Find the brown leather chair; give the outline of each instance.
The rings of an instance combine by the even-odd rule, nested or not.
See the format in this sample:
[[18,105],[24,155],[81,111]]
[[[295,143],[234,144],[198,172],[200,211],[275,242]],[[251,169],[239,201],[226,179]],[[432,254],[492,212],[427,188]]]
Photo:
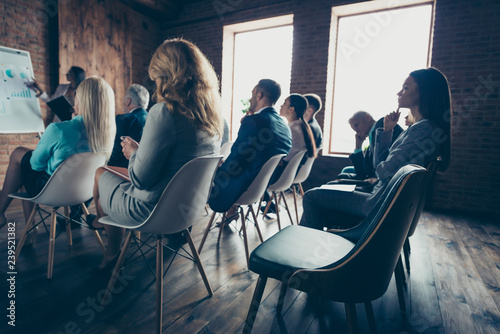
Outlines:
[[419,201],[419,189],[426,175],[426,170],[420,166],[408,165],[399,170],[387,186],[387,195],[368,216],[369,223],[367,228],[356,243],[335,234],[300,226],[289,226],[276,234],[254,250],[250,256],[249,269],[260,275],[250,306],[243,332],[250,333],[258,310],[267,279],[270,277],[283,282],[276,312],[280,314],[287,287],[289,287],[345,304],[350,333],[357,332],[357,327],[355,303],[364,303],[371,331],[376,331],[371,301],[381,297],[386,291],[395,268]]

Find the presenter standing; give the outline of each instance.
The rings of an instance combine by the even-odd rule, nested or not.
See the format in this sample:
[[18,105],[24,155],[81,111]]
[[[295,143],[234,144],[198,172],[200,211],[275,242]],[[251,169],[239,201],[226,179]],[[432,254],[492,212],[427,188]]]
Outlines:
[[[67,84],[60,84],[58,85],[54,94],[50,96],[44,91],[41,88],[39,84],[35,81],[30,82],[25,85],[34,91],[35,91],[37,97],[41,99],[46,102],[48,102],[56,98],[61,96],[65,96],[72,106],[74,106],[75,92],[79,85],[85,78],[85,71],[81,68],[76,66],[72,66],[66,75],[66,79],[70,82]],[[49,124],[53,122],[62,122],[49,108],[47,114],[44,120],[45,128]]]

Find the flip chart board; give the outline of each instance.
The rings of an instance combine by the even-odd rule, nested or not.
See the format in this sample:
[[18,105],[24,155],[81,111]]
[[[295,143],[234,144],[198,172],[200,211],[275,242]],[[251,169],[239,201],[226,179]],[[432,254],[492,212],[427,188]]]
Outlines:
[[26,86],[25,82],[31,81],[34,76],[31,60],[29,52],[0,46],[0,133],[32,133],[44,131],[44,126],[41,114],[40,105],[35,93]]

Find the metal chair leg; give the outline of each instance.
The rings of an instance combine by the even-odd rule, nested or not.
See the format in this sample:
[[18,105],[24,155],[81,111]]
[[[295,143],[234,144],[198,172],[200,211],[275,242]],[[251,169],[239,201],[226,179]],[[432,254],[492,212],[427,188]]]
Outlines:
[[162,316],[163,294],[163,252],[162,235],[157,235],[157,243],[156,248],[157,246],[156,269],[156,294],[157,292],[156,301],[156,330],[157,334],[162,334]]
[[72,246],[72,233],[70,221],[69,216],[69,207],[65,206],[64,209],[64,213],[66,224],[66,228],[68,243],[69,246]]
[[293,219],[292,219],[290,211],[285,198],[284,192],[282,192],[281,191],[280,196],[282,199],[285,205],[286,210],[288,214],[291,224],[292,226],[293,224]]
[[296,192],[296,188],[295,185],[292,185],[293,196],[294,200],[294,204],[296,216],[297,225],[299,224],[298,209],[297,204],[297,200],[296,196],[297,196]]
[[243,334],[250,334],[252,330],[262,297],[267,280],[267,277],[259,276],[257,283],[251,303],[249,309],[243,330]]

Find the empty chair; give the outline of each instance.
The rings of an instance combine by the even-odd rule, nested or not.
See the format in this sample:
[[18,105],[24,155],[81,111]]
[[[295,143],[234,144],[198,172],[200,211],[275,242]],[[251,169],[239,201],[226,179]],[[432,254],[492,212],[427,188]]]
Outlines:
[[304,193],[302,186],[302,182],[303,182],[308,178],[312,168],[312,166],[316,158],[314,157],[308,157],[308,158],[305,163],[301,166],[300,166],[296,176],[292,183],[292,189],[293,193],[295,210],[297,222],[298,225],[299,221],[298,212],[296,197],[296,187],[294,186],[298,185],[300,191],[301,197],[302,195],[303,197]]
[[280,198],[285,205],[291,224],[293,224],[293,220],[290,213],[284,194],[284,191],[290,188],[295,178],[300,165],[302,159],[307,150],[304,150],[297,152],[295,156],[289,161],[278,180],[272,184],[267,187],[267,190],[272,192],[271,199],[267,203],[266,207],[262,215],[265,216],[274,198],[279,230],[281,230],[281,225],[279,211]]
[[203,213],[209,194],[216,169],[223,156],[205,156],[196,158],[188,162],[175,174],[166,187],[160,199],[148,218],[140,224],[132,225],[115,221],[108,216],[102,217],[99,222],[106,225],[110,225],[127,229],[126,239],[122,250],[115,266],[102,302],[103,306],[111,294],[129,248],[132,237],[132,231],[139,231],[143,233],[156,234],[156,305],[157,321],[156,325],[157,333],[161,333],[162,329],[163,269],[163,235],[184,232],[192,253],[193,257],[210,297],[213,293],[188,228],[194,224]]
[[371,331],[376,332],[371,301],[381,297],[386,291],[393,273],[417,206],[419,198],[418,190],[427,172],[423,167],[408,164],[397,172],[389,184],[387,194],[370,214],[370,224],[358,241],[354,243],[338,235],[301,226],[289,226],[268,239],[253,251],[250,258],[249,269],[259,275],[257,285],[250,306],[243,332],[250,333],[257,313],[266,283],[269,277],[283,281],[278,302],[277,313],[280,313],[288,285],[292,288],[345,304],[349,329],[351,333],[357,332],[357,324],[355,303],[364,303]]
[[[37,225],[41,223],[34,224],[35,213],[40,209],[40,205],[52,207],[50,228],[47,277],[48,279],[52,278],[56,232],[56,219],[58,207],[65,207],[66,228],[68,239],[68,245],[72,244],[71,228],[68,223],[67,212],[69,206],[81,205],[86,219],[89,213],[86,206],[82,204],[92,198],[93,194],[94,178],[96,169],[105,164],[105,155],[87,152],[74,154],[64,161],[53,173],[40,193],[34,197],[30,197],[25,193],[18,193],[10,194],[9,197],[34,202],[35,206],[32,211],[22,234],[15,253],[16,261],[25,242],[28,232]],[[105,250],[98,232],[94,230],[94,234],[102,250]]]
[[[238,199],[234,204],[239,206],[244,241],[245,251],[248,265],[249,253],[247,235],[245,223],[246,223],[246,218],[251,212],[254,219],[254,223],[256,227],[259,237],[262,243],[263,239],[258,224],[256,215],[252,205],[260,200],[263,194],[275,169],[279,162],[286,154],[277,154],[270,158],[263,166],[253,181],[248,188]],[[198,250],[200,254],[208,234],[213,224],[216,212],[214,212],[208,224]],[[223,228],[226,222],[224,214],[220,227],[218,241],[219,243],[221,237]],[[245,215],[242,205],[246,205],[248,209]]]

